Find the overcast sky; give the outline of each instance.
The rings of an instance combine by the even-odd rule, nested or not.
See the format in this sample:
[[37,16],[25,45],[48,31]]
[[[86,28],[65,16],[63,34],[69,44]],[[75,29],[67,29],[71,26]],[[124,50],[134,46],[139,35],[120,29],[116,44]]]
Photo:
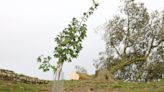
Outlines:
[[[83,12],[88,10],[92,3],[92,0],[0,0],[0,68],[14,70],[15,72],[46,79],[52,79],[52,72],[44,73],[38,69],[38,64],[36,61],[37,57],[42,54],[47,55],[52,55],[53,49],[55,46],[54,39],[57,34],[65,28],[70,21],[71,21],[72,17],[80,18]],[[84,47],[79,56],[76,60],[75,58],[72,63],[64,63],[64,69],[65,78],[67,79],[70,72],[74,71],[74,65],[78,65],[82,66],[87,69],[88,73],[93,74],[95,70],[93,63],[93,59],[98,58],[98,53],[104,50],[105,44],[102,39],[101,35],[95,33],[95,29],[99,26],[103,24],[118,12],[118,8],[120,4],[120,0],[99,0],[100,5],[96,11],[93,16],[92,15],[87,23],[88,25],[88,31],[87,36],[88,36],[85,40],[83,44]],[[149,11],[156,10],[160,10],[164,9],[164,0],[139,0],[143,2],[148,7]],[[51,61],[54,62],[56,61]]]

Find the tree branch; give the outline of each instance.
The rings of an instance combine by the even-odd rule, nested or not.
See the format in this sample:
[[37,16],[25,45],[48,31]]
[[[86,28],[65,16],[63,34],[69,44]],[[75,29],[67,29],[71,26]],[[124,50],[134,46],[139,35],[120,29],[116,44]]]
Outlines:
[[132,60],[126,61],[128,62],[123,62],[123,61],[119,64],[113,67],[110,71],[112,74],[117,71],[126,67],[127,66],[128,66],[136,62],[143,61],[145,62],[146,61],[146,57],[139,57],[137,58]]
[[117,51],[116,52],[119,56],[120,57],[122,58],[122,56],[117,48],[113,45],[112,44],[113,48]]
[[152,48],[158,47],[163,41],[164,43],[164,39],[163,39],[159,41],[157,45],[152,46]]
[[150,44],[150,48],[148,50],[147,54],[144,56],[148,57],[150,55],[151,51],[153,48],[153,43],[155,39],[155,37],[154,35]]

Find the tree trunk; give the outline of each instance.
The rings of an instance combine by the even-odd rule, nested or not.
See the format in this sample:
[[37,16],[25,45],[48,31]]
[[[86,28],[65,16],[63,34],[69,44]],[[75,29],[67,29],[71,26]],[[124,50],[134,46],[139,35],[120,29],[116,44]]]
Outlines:
[[58,64],[56,73],[55,74],[55,80],[60,80],[62,71],[63,63],[59,64]]
[[115,83],[116,81],[116,79],[115,81],[111,72],[107,70],[97,70],[96,73],[96,81],[104,82],[108,82]]

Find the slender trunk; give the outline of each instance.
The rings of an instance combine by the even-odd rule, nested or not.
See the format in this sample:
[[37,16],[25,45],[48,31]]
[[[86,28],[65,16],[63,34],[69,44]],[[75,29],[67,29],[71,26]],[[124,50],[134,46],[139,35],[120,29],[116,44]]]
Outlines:
[[55,80],[60,80],[62,70],[63,64],[63,63],[59,64],[58,64],[56,73],[55,74]]

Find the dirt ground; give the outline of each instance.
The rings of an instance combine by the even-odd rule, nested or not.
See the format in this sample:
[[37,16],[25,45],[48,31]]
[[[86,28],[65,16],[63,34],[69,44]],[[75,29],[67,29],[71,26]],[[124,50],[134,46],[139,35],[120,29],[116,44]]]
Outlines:
[[121,92],[117,90],[107,90],[99,89],[85,88],[79,88],[79,89],[65,90],[65,92]]
[[65,88],[66,87],[64,91],[65,92],[121,92],[123,91],[119,91],[118,89],[112,89],[109,87],[109,83],[107,82],[102,83],[104,82],[102,82],[98,83],[100,82],[92,81],[73,81],[70,83],[67,84],[69,85],[65,84]]

